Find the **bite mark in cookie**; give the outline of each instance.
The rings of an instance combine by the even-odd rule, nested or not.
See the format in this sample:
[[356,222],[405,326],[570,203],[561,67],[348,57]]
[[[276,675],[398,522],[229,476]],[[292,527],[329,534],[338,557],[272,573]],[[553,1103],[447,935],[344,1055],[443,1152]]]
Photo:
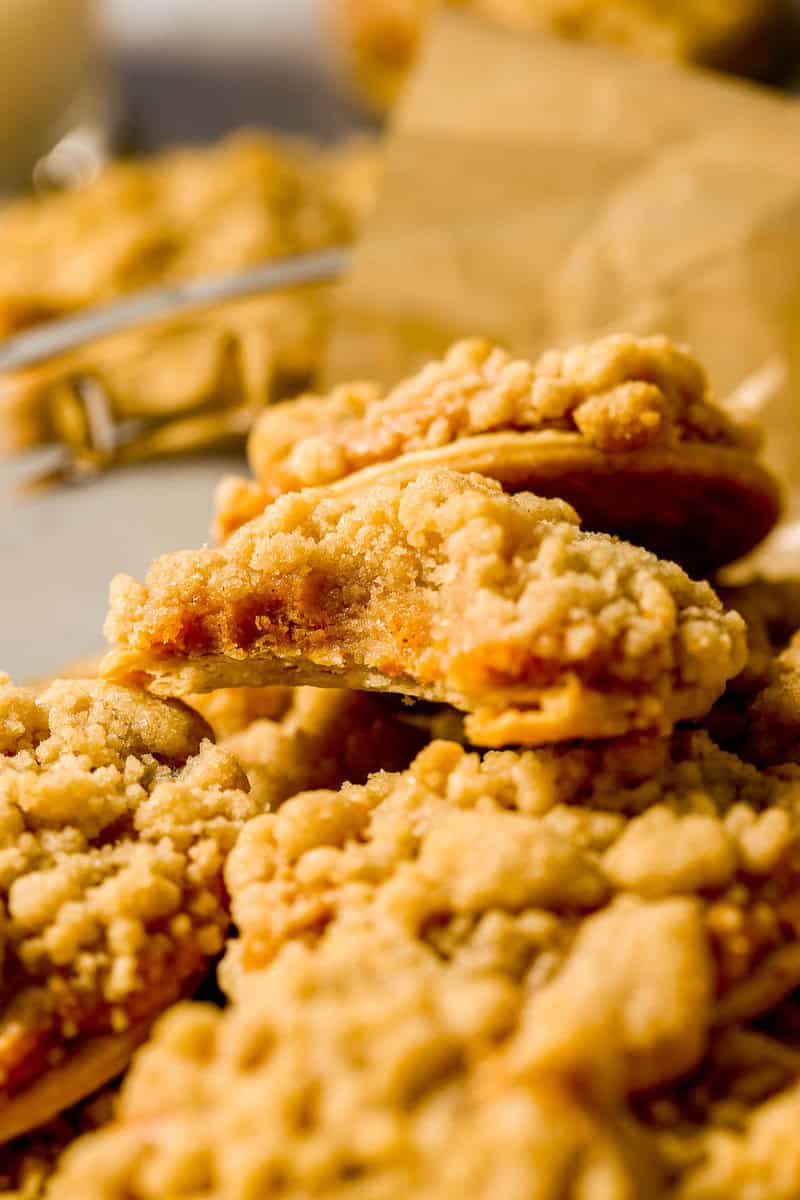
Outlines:
[[570,506],[528,494],[506,495],[495,481],[446,471],[424,472],[408,484],[377,485],[355,498],[313,489],[283,497],[221,548],[169,554],[153,563],[144,586],[122,575],[113,582],[106,634],[116,647],[103,663],[109,677],[143,683],[159,694],[175,695],[227,686],[295,682],[393,691],[453,705],[467,713],[466,734],[479,745],[532,744],[581,737],[610,737],[636,729],[669,729],[676,721],[703,715],[744,660],[743,621],[724,611],[708,584],[692,582],[679,567],[608,536],[582,533]]

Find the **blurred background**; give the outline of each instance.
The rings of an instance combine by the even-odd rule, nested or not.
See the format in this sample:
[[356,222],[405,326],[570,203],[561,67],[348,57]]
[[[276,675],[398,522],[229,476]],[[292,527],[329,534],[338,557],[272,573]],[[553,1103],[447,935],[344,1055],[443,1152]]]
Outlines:
[[27,183],[35,156],[69,129],[98,122],[102,132],[112,131],[117,144],[129,149],[151,149],[178,141],[197,142],[220,135],[245,122],[265,123],[283,130],[333,139],[354,126],[360,119],[334,80],[325,46],[325,15],[322,4],[310,0],[181,0],[1,0],[0,85],[5,93],[0,120],[0,181],[7,192]]
[[[413,62],[429,0],[0,0],[0,195],[10,202],[0,210],[0,336],[159,283],[231,271],[291,253],[354,241],[372,207],[385,162],[382,143],[348,135],[377,133]],[[174,329],[161,341],[107,340],[108,357],[66,361],[23,379],[0,375],[0,667],[22,683],[101,650],[108,581],[118,571],[141,577],[156,554],[209,541],[213,491],[223,475],[244,470],[244,433],[259,407],[318,381],[332,308],[322,287],[302,311],[265,309]],[[701,172],[686,162],[642,202],[635,186],[610,261],[672,302],[675,279],[660,280],[665,225],[679,209],[699,225],[698,256],[706,255],[708,232],[736,228],[742,246],[767,227],[773,240],[738,311],[749,335],[762,314],[764,336],[744,370],[772,380],[783,311],[791,315],[787,358],[800,363],[794,314],[800,303],[800,249],[791,272],[780,215],[800,191],[795,175],[796,113],[774,90],[757,92],[712,81],[713,110],[733,114],[731,161],[717,193],[716,159]],[[685,95],[685,144],[690,145],[698,106],[686,62],[786,86],[798,79],[800,0],[684,0],[679,6],[657,0],[453,0],[502,56],[520,48],[507,32],[541,33],[635,52],[636,60],[666,60],[667,87],[643,85],[652,113],[637,112],[642,130],[669,123],[675,91]],[[106,388],[105,432],[113,436],[132,417],[172,434],[167,418],[184,417],[205,360],[208,370],[201,417],[239,418],[238,449],[221,452],[218,437],[167,463],[143,452],[133,466],[85,454],[83,484],[19,490],[38,475],[52,479],[91,424],[98,382]],[[586,112],[608,139],[605,159],[616,161],[630,111],[620,102],[618,139],[611,117],[634,57],[587,49],[589,69],[614,62],[621,88],[584,97],[584,74],[570,96],[575,130],[556,130],[566,105],[536,99],[513,110],[520,122],[541,120],[545,170],[532,172],[520,209],[533,243],[548,205],[561,213],[575,200],[575,179],[559,170],[550,196],[551,135],[583,145]],[[572,324],[560,333],[579,341],[607,285],[606,242],[585,257],[585,305],[564,304]],[[410,177],[388,189],[394,200],[405,195],[403,217],[416,250],[422,210],[418,152],[405,156]],[[538,40],[542,57],[524,76],[562,96],[561,42]],[[452,197],[472,165],[470,142],[454,188],[430,183],[429,216],[452,237]],[[436,97],[478,93],[479,67],[466,73],[445,53]],[[502,126],[497,196],[489,190],[489,244],[500,227],[515,237],[515,226],[495,214],[512,184]],[[151,160],[151,152],[181,144],[203,146],[245,125],[266,131],[201,153]],[[773,149],[751,166],[739,154],[740,132],[757,116]],[[489,273],[505,301],[510,261],[519,262],[520,298],[540,280],[514,244],[502,268]],[[419,307],[419,261],[400,245],[396,275],[408,274],[409,307]],[[603,173],[586,172],[586,213],[617,211],[600,192]],[[748,341],[729,337],[731,269],[717,288],[725,345]],[[474,225],[465,219],[463,253],[445,257],[462,268],[475,246]],[[370,336],[376,289],[367,287],[358,333]],[[459,302],[476,294],[458,278],[440,293]],[[704,320],[713,307],[699,290],[684,302]],[[498,107],[491,80],[480,106],[482,117]],[[657,305],[657,327],[685,339],[680,319],[673,330]],[[109,154],[125,156],[129,165],[100,172]],[[488,296],[488,307],[502,324],[508,307]],[[492,332],[489,322],[468,320],[465,332]],[[681,257],[682,272],[694,287],[695,265]],[[301,147],[282,139],[285,133],[314,139]],[[474,61],[489,62],[481,39]],[[276,349],[277,370],[264,366]],[[13,201],[33,189],[38,199]],[[770,126],[778,109],[779,138]],[[727,244],[719,261],[731,265]]]
[[[370,120],[353,106],[334,74],[326,48],[324,5],[313,0],[96,0],[0,0],[0,192],[28,184],[35,158],[72,131],[48,165],[58,172],[84,168],[109,133],[115,147],[137,154],[177,142],[202,143],[246,123],[333,139]],[[141,574],[155,554],[182,545],[195,545],[207,540],[213,487],[221,476],[242,466],[243,456],[217,454],[163,465],[157,462],[103,475],[86,488],[60,488],[21,502],[14,492],[20,483],[52,460],[51,448],[0,463],[0,666],[21,683],[99,649],[109,578],[118,570]]]
[[115,75],[126,103],[130,133],[147,145],[215,136],[246,121],[260,121],[285,130],[337,137],[360,120],[334,79],[325,42],[325,17],[322,0],[150,0],[101,0],[102,16]]

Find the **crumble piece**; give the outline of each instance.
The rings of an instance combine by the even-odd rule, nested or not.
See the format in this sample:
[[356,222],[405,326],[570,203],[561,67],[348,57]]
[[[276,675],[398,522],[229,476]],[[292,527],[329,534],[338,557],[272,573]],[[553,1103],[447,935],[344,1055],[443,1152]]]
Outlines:
[[[61,1160],[49,1199],[156,1200],[276,1198],[446,1197],[563,1200],[713,1200],[745,1180],[757,1197],[791,1196],[793,1151],[781,1149],[794,1115],[791,1085],[798,1052],[788,1035],[759,1033],[757,1021],[778,1023],[800,976],[800,961],[775,989],[775,953],[797,950],[797,810],[800,776],[790,770],[768,774],[717,748],[703,731],[674,736],[480,756],[450,742],[433,742],[404,774],[375,774],[365,786],[305,793],[247,824],[225,868],[241,936],[229,951],[224,978],[233,999],[225,1013],[199,1004],[181,1004],[165,1017],[126,1078],[115,1124],[79,1140]],[[737,1085],[734,1096],[719,1095],[723,1077]]]
[[[261,812],[276,808],[292,795],[310,788],[335,788],[346,782],[363,783],[374,770],[403,770],[426,741],[426,730],[405,722],[383,702],[383,697],[358,692],[304,687],[293,689],[224,689],[232,697],[240,690],[251,693],[288,692],[285,710],[277,717],[260,716],[223,736],[210,708],[220,713],[221,693],[210,693],[211,705],[200,703],[224,749],[235,756],[247,774],[253,799]],[[225,719],[232,715],[228,706]],[[193,705],[201,698],[192,697]]]
[[636,729],[669,729],[676,720],[703,715],[744,662],[744,625],[738,614],[725,613],[708,584],[692,582],[679,567],[610,537],[581,532],[568,504],[527,494],[505,495],[497,482],[447,471],[428,471],[407,484],[379,484],[358,497],[335,496],[323,488],[282,497],[221,548],[166,554],[152,565],[144,585],[124,575],[113,580],[106,635],[115,647],[102,666],[109,677],[140,683],[161,694],[184,694],[227,686],[294,682],[393,691],[453,705],[467,713],[466,735],[478,745],[533,744],[579,737],[610,737]]
[[[308,397],[280,404],[261,414],[249,437],[249,457],[256,481],[228,479],[218,489],[215,534],[222,540],[281,494],[309,486],[337,485],[337,489],[358,494],[379,481],[404,482],[432,466],[479,472],[498,479],[510,491],[528,490],[574,503],[587,527],[617,534],[702,572],[742,555],[766,535],[779,514],[778,486],[757,459],[758,439],[752,428],[734,423],[715,403],[701,367],[686,350],[663,337],[616,335],[563,351],[549,350],[535,363],[517,359],[483,339],[455,343],[448,353],[384,395],[369,384],[344,385],[327,397]],[[735,505],[738,521],[717,520]]]
[[[800,983],[798,936],[800,775],[794,770],[770,775],[717,748],[702,731],[663,740],[654,738],[590,747],[476,755],[451,742],[435,741],[401,774],[378,773],[363,786],[303,793],[245,826],[225,869],[239,939],[228,947],[222,978],[228,992],[238,997],[249,974],[265,968],[286,943],[317,944],[331,927],[372,929],[423,944],[465,974],[497,976],[539,994],[531,1003],[531,1035],[524,1054],[538,1068],[587,1074],[599,1087],[638,1091],[684,1074],[698,1063],[710,1030],[754,1020],[775,1007]],[[652,1040],[636,1034],[636,1020],[651,1020]]]
[[80,1195],[87,1200],[170,1200],[192,1196],[228,1200],[243,1197],[422,1198],[501,1196],[506,1200],[556,1200],[568,1196],[607,1200],[632,1200],[655,1195],[658,1165],[645,1137],[614,1110],[599,1110],[566,1083],[555,1078],[513,1079],[503,1063],[503,1046],[513,1029],[520,998],[498,980],[460,979],[418,945],[338,932],[313,951],[297,945],[288,947],[270,969],[253,978],[245,1000],[224,1012],[183,1004],[165,1019],[124,1086],[116,1125],[82,1140],[67,1153],[51,1191],[52,1200]]
[[243,822],[258,812],[236,759],[205,741],[209,729],[199,715],[181,705],[100,681],[57,680],[40,695],[13,687],[4,676],[0,688],[0,869],[2,996],[0,1011],[0,1097],[6,1104],[83,1044],[84,1036],[133,1031],[185,991],[222,946],[228,921],[222,878],[223,862]]

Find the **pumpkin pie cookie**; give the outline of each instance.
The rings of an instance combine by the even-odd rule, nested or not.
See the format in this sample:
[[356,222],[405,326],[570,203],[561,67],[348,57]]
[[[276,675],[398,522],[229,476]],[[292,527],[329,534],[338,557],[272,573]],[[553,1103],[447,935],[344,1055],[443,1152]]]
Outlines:
[[373,385],[342,386],[327,397],[310,397],[276,406],[262,414],[250,435],[249,456],[256,481],[228,480],[219,488],[215,533],[222,538],[281,494],[307,486],[332,485],[339,491],[358,494],[379,481],[406,482],[421,470],[438,467],[482,473],[499,480],[509,491],[529,490],[573,503],[586,527],[616,534],[702,574],[747,552],[769,532],[781,510],[778,485],[759,460],[757,432],[731,420],[715,402],[702,369],[687,351],[662,337],[614,336],[563,351],[548,351],[534,364],[516,358],[479,338],[455,344],[445,356],[382,396]]
[[[732,1196],[738,1180],[764,1185],[752,1194],[771,1200],[795,1158],[777,1153],[794,1112],[791,1039],[762,1032],[800,980],[797,927],[797,778],[763,772],[716,748],[703,731],[593,745],[479,755],[447,741],[430,744],[406,773],[378,773],[364,786],[305,793],[247,824],[225,867],[240,937],[229,950],[222,978],[233,999],[227,1011],[182,1004],[165,1018],[124,1084],[117,1122],[68,1150],[52,1187],[52,1200],[78,1195],[106,1200],[171,1200],[194,1192],[220,1200],[238,1197],[429,1197],[597,1197],[601,1200],[700,1199],[707,1180],[724,1179]],[[745,1092],[725,1111],[719,1094],[723,1078]]]
[[[339,929],[328,932],[314,949],[294,944],[250,981],[246,996],[223,1013],[200,1005],[180,1005],[161,1022],[155,1038],[138,1057],[123,1091],[117,1122],[83,1138],[64,1155],[49,1196],[54,1200],[177,1200],[193,1194],[216,1199],[316,1196],[326,1200],[378,1195],[382,1200],[505,1197],[515,1200],[591,1197],[595,1200],[718,1200],[747,1195],[759,1200],[795,1200],[798,1165],[796,1126],[800,1105],[796,1083],[743,1107],[740,1120],[711,1121],[694,1135],[663,1131],[638,1102],[633,1109],[588,1092],[566,1074],[522,1066],[536,1000],[489,973],[471,978],[415,946]],[[647,954],[646,936],[688,931],[677,920],[692,906],[680,901],[620,903],[616,911],[639,916],[641,943],[621,926],[596,931],[629,939],[624,947],[595,944],[587,986],[617,969],[621,954],[643,954],[629,1013],[643,1046],[672,1010],[673,990],[658,996],[657,954]],[[720,1038],[713,1039],[706,1068],[711,1077],[720,1060],[761,1058],[761,1073],[773,1057],[760,1034],[735,1032],[723,1051]],[[635,1011],[637,1000],[654,1006]]]
[[481,745],[533,744],[579,737],[610,737],[635,729],[669,729],[678,720],[702,716],[745,660],[742,618],[725,612],[708,584],[692,582],[679,567],[610,537],[582,532],[569,505],[523,493],[507,496],[496,481],[441,470],[421,472],[412,482],[379,484],[360,493],[339,495],[328,489],[311,489],[283,497],[219,548],[169,554],[154,562],[143,585],[124,575],[113,580],[106,633],[114,647],[103,663],[107,677],[140,684],[161,695],[184,695],[214,688],[291,682],[387,691],[450,704],[466,713],[466,736]]
[[199,715],[182,706],[100,681],[57,681],[38,696],[3,680],[0,690],[0,895],[3,907],[0,1025],[0,1142],[64,1109],[119,1072],[156,1014],[190,989],[222,945],[229,920],[222,878],[223,862],[243,821],[258,812],[236,759],[203,740],[210,731]]
[[125,1084],[116,1124],[82,1140],[67,1153],[50,1191],[51,1199],[171,1200],[197,1194],[220,1200],[313,1196],[326,1200],[373,1196],[385,1199],[502,1196],[508,1200],[592,1195],[600,1200],[629,1200],[654,1195],[658,1166],[644,1136],[613,1107],[601,1110],[565,1080],[544,1076],[517,1078],[504,1059],[505,1045],[519,1018],[521,992],[494,978],[462,978],[418,945],[337,931],[313,949],[290,946],[268,970],[254,977],[246,998],[223,1013],[197,1005],[183,1005],[166,1018]]
[[[657,0],[449,0],[454,4],[523,33],[546,31],[574,40],[617,47],[653,58],[691,62],[767,79],[785,68],[793,30],[791,5],[784,0],[686,0],[679,3],[664,3]],[[423,30],[440,0],[329,0],[331,20],[340,54],[361,95],[372,107],[384,112],[396,97],[413,62]]]
[[[478,755],[446,740],[431,743],[404,774],[378,773],[363,786],[303,793],[248,823],[225,866],[239,938],[230,945],[222,976],[227,990],[238,996],[249,973],[263,968],[291,941],[314,945],[329,927],[370,928],[418,942],[462,970],[542,983],[541,995],[532,1004],[531,1034],[537,1064],[565,1066],[603,1080],[626,1065],[614,1059],[614,1024],[641,976],[665,971],[678,1029],[662,1046],[625,1066],[627,1090],[649,1089],[696,1066],[707,1032],[762,1017],[800,985],[800,815],[797,767],[770,775],[717,748],[704,732],[686,732],[671,739],[641,738],[601,745]],[[693,933],[670,941],[671,917],[661,936],[633,933],[651,924],[650,910],[624,907],[637,896],[642,902],[682,900],[689,908],[665,909]],[[612,968],[615,926],[628,931],[639,950]],[[586,968],[604,947],[608,970],[599,974]],[[655,938],[655,963],[647,961],[648,936]]]

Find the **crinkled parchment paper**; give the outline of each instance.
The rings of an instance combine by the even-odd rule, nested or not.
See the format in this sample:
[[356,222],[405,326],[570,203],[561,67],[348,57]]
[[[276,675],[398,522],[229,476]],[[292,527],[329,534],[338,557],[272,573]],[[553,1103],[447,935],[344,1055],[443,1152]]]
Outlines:
[[791,571],[800,560],[800,436],[795,436],[800,389],[800,102],[706,72],[643,61],[631,56],[545,37],[523,38],[464,15],[445,11],[438,20],[394,120],[380,202],[343,287],[327,362],[327,382],[363,377],[392,382],[463,334],[484,333],[524,355],[613,331],[664,332],[690,345],[705,364],[718,394],[735,410],[762,421],[768,431],[768,458],[790,485],[787,520],[761,553],[759,565],[772,572]]

